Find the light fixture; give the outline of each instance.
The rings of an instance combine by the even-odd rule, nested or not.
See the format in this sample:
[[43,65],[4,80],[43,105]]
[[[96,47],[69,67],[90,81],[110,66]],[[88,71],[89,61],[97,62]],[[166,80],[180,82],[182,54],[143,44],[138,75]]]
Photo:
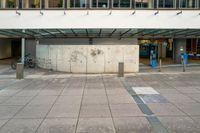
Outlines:
[[137,11],[134,11],[130,14],[134,15],[136,12]]
[[109,13],[110,16],[112,13],[112,9]]
[[21,15],[21,13],[16,10],[16,14]]
[[155,15],[159,14],[159,11],[157,11],[153,14]]
[[182,14],[182,10],[178,12],[177,15],[178,15]]
[[40,14],[43,15],[45,14],[40,10]]
[[16,14],[20,15],[22,14],[18,11],[18,7],[16,7]]
[[86,15],[89,15],[89,11],[87,11]]

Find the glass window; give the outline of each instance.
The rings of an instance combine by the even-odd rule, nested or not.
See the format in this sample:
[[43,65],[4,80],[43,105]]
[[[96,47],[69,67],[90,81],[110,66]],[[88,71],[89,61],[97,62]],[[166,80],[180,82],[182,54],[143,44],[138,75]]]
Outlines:
[[40,0],[23,0],[23,8],[40,8]]
[[135,0],[135,4],[136,8],[153,8],[154,2],[153,0]]
[[161,8],[175,8],[176,4],[176,0],[158,0],[158,7]]
[[108,0],[92,0],[91,5],[92,3],[92,7],[99,8],[108,8]]
[[198,4],[197,0],[180,0],[180,8],[196,8],[197,6],[197,2]]
[[63,8],[64,3],[63,2],[65,1],[61,0],[48,0],[48,7],[51,8]]
[[130,0],[113,0],[113,7],[115,8],[119,7],[117,8],[130,8],[132,3],[131,2]]
[[1,7],[4,8],[16,8],[16,0],[1,0],[1,4],[2,2]]
[[67,2],[68,8],[85,8],[86,6],[86,0],[68,0]]

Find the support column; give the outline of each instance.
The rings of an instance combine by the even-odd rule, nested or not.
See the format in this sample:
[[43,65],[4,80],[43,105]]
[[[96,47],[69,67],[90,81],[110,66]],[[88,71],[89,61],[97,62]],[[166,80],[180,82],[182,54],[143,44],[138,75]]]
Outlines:
[[176,63],[181,63],[181,55],[180,57],[181,54],[180,49],[183,49],[184,53],[186,52],[186,39],[174,39],[174,46],[175,44],[174,49],[175,47],[173,55],[174,53],[175,55],[174,54],[175,60]]
[[1,4],[0,3],[1,7],[2,8],[6,8],[6,0],[0,0]]
[[[22,40],[21,45],[21,60],[22,58],[21,63],[24,64],[25,50],[25,38],[22,38],[21,42]],[[21,31],[25,33],[25,30],[23,30]]]

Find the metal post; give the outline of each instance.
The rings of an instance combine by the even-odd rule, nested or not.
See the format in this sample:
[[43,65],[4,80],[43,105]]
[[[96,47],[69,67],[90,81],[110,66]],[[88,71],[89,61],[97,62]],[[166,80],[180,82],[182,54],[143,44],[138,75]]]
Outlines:
[[[25,38],[22,38],[21,43],[21,63],[17,63],[16,72],[16,78],[19,79],[23,79],[24,77],[24,63],[25,49]],[[22,32],[25,32],[25,30],[22,30]]]
[[[25,50],[25,38],[22,38],[21,42],[22,40],[21,47],[21,63],[24,64]],[[21,31],[25,33],[25,30],[23,30]]]
[[162,59],[160,57],[159,64],[159,72],[163,71],[161,70],[162,64]]
[[184,60],[183,61],[183,72],[187,71],[186,70],[186,64]]
[[119,62],[118,69],[118,77],[124,77],[124,63],[123,62]]
[[185,63],[183,56],[181,59],[183,67],[183,72],[185,72],[186,71],[185,66],[186,68]]

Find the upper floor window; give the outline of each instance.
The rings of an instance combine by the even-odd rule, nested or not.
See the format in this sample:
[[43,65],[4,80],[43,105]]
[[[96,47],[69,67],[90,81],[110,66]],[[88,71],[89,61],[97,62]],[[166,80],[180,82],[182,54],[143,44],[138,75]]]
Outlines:
[[198,6],[198,0],[180,0],[179,3],[180,1],[179,5],[180,3],[180,8],[197,8]]
[[86,6],[86,0],[67,0],[67,7],[70,8],[85,8]]
[[40,8],[40,0],[23,0],[23,8]]
[[157,2],[158,6],[158,8],[175,8],[176,6],[176,0],[158,0],[158,4]]
[[113,1],[113,5],[111,5],[115,8],[131,8],[132,2],[131,0],[113,0],[112,3]]
[[0,0],[0,8],[16,8],[17,7],[16,0]]
[[109,6],[109,0],[91,0],[91,6],[97,8],[108,8]]
[[45,8],[63,8],[64,4],[64,0],[45,0]]
[[136,8],[153,8],[154,2],[153,0],[135,0],[135,4]]

